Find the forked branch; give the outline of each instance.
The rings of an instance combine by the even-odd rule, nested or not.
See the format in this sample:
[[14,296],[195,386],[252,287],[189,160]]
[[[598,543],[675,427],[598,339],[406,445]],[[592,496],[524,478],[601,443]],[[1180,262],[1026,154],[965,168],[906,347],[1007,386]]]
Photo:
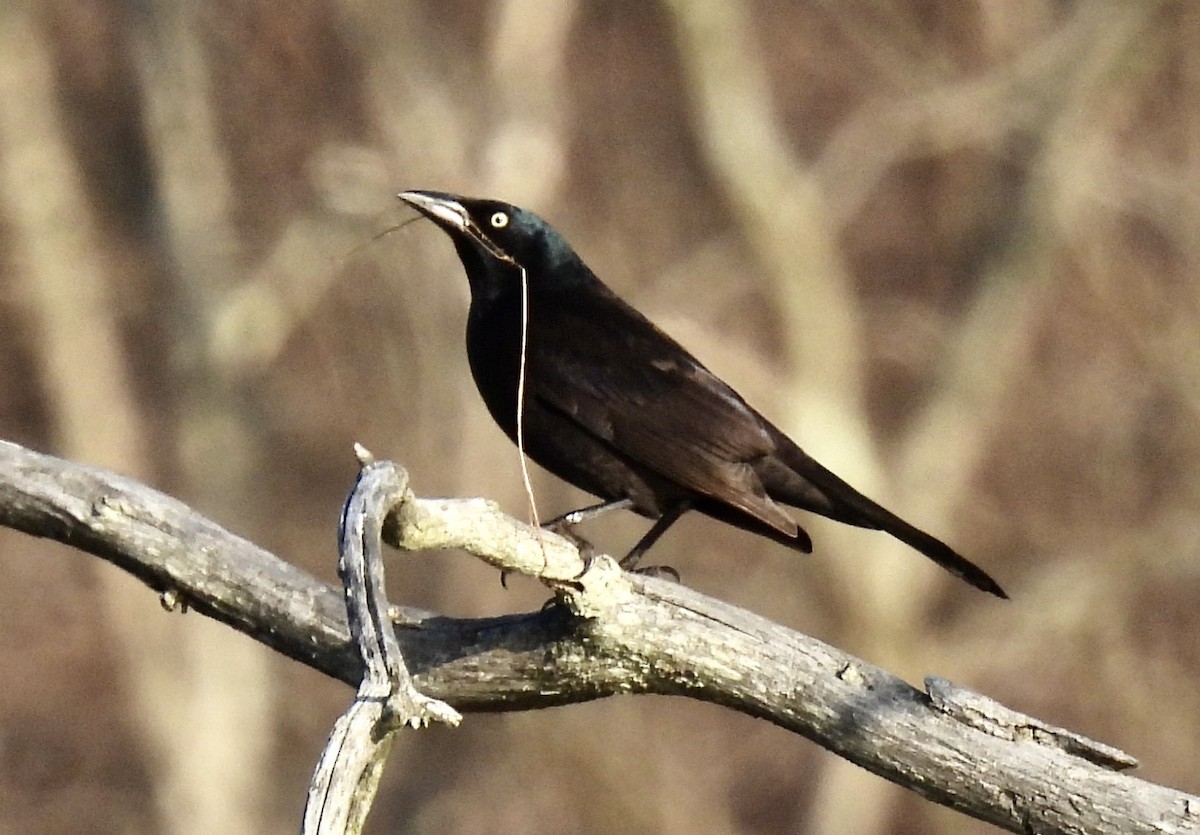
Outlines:
[[[610,559],[599,557],[581,574],[578,555],[560,540],[503,516],[484,501],[419,499],[403,490],[390,536],[406,548],[461,546],[503,568],[542,577],[555,591],[557,604],[539,612],[488,619],[453,619],[408,609],[396,610],[406,624],[395,633],[419,692],[464,711],[526,710],[632,692],[683,695],[714,702],[777,724],[928,798],[1015,832],[1179,833],[1200,831],[1200,798],[1118,772],[1135,764],[1128,756],[933,679],[927,693],[842,651],[666,580],[621,572]],[[230,625],[294,659],[357,687],[362,677],[363,663],[350,637],[342,594],[190,510],[185,505],[130,479],[0,442],[0,524],[66,543],[120,565],[157,591]]]

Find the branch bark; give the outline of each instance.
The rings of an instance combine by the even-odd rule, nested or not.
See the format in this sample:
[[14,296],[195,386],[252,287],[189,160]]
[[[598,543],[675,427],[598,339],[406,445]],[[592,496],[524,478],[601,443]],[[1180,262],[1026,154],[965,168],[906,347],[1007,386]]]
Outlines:
[[379,785],[395,731],[404,726],[419,728],[436,721],[457,727],[462,716],[443,702],[427,698],[416,689],[399,647],[386,598],[382,549],[382,531],[391,508],[404,501],[408,486],[407,473],[391,462],[376,462],[363,447],[355,446],[362,470],[343,512],[340,527],[338,573],[342,581],[351,632],[366,668],[354,702],[335,724],[310,785],[301,835],[360,835]]
[[[599,557],[578,578],[568,579],[575,559],[558,539],[509,519],[492,563],[542,576],[555,589],[557,605],[535,613],[484,619],[453,619],[405,608],[400,613],[405,624],[395,635],[419,691],[465,712],[536,709],[626,693],[684,695],[730,707],[805,736],[844,758],[932,800],[1015,832],[1066,833],[1183,833],[1200,831],[1200,798],[1117,772],[1134,764],[1129,756],[930,678],[927,693],[854,656],[674,583],[622,572],[609,558]],[[0,524],[77,547],[128,570],[156,590],[318,670],[357,686],[364,668],[347,626],[342,594],[195,513],[181,503],[130,479],[0,442]],[[493,507],[477,500],[418,500],[406,489],[394,518],[393,537],[405,547],[433,547],[435,543],[486,543],[473,521],[481,515],[493,530],[503,522]]]

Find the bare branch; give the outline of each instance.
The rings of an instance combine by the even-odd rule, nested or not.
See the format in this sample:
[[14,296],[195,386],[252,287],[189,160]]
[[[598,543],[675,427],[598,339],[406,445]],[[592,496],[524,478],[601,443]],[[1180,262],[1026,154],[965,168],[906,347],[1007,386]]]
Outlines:
[[[557,588],[560,604],[537,613],[481,620],[457,620],[406,610],[414,625],[395,634],[420,691],[465,711],[532,709],[630,692],[683,695],[728,706],[808,737],[850,761],[929,798],[1014,832],[1181,833],[1200,830],[1200,798],[1112,771],[1130,764],[1127,756],[1005,709],[936,681],[932,684],[936,699],[858,658],[671,582],[621,572],[610,559],[601,556],[580,577]],[[351,643],[339,593],[198,515],[180,503],[119,475],[62,461],[0,441],[0,524],[72,544],[124,567],[159,591],[172,590],[194,607],[327,674],[357,685],[363,665]],[[413,500],[421,514],[447,511],[440,529],[463,539],[474,502]],[[541,551],[539,535],[530,531],[534,551]]]
[[354,702],[338,720],[323,751],[309,788],[302,833],[317,835],[361,832],[375,797],[394,732],[403,726],[422,727],[435,721],[457,726],[462,715],[441,701],[424,696],[416,688],[401,653],[389,615],[382,557],[382,531],[387,514],[409,495],[407,473],[390,462],[375,462],[363,447],[356,447],[362,470],[343,512],[339,540],[339,575],[342,580],[351,631],[366,668]]

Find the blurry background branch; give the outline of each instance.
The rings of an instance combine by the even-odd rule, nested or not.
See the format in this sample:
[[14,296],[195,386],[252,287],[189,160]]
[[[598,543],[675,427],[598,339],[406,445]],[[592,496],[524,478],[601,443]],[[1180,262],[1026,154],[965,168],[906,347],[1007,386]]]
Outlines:
[[[807,736],[858,765],[940,803],[1014,831],[1117,833],[1184,832],[1198,824],[1199,798],[1112,772],[1136,764],[1125,754],[1041,723],[939,681],[929,696],[863,660],[673,583],[625,573],[603,556],[575,579],[553,580],[559,605],[533,614],[480,622],[407,612],[397,637],[422,694],[474,711],[530,709],[627,693],[682,695],[731,707]],[[351,683],[362,674],[361,659],[349,636],[340,593],[196,514],[180,503],[127,478],[0,443],[0,523],[39,536],[59,539],[120,565],[179,604],[223,621],[286,654]],[[579,569],[578,557],[564,541],[511,520],[505,523],[481,502],[416,499],[401,474],[394,532],[402,546],[415,550],[466,542],[500,568],[562,578]]]

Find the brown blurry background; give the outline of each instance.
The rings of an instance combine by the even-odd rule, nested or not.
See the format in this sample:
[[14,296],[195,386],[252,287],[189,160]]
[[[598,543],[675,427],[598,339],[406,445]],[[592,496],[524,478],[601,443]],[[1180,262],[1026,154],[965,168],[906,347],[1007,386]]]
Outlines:
[[[547,216],[615,289],[666,327],[825,463],[895,510],[950,541],[999,579],[1014,599],[994,602],[884,536],[811,522],[816,552],[809,558],[696,517],[679,524],[654,552],[695,587],[832,642],[917,682],[932,672],[1132,752],[1149,779],[1200,792],[1200,70],[1200,6],[1193,2],[1082,0],[503,0],[296,1],[5,0],[0,14],[0,437],[142,478],[331,582],[337,514],[354,474],[353,440],[406,465],[421,495],[485,495],[524,515],[516,455],[478,402],[462,352],[467,286],[447,238],[424,221],[372,240],[410,216],[393,198],[404,187],[502,197]],[[164,613],[153,594],[110,566],[62,546],[0,530],[0,832],[244,833],[296,831],[314,758],[351,691],[199,617]],[[461,728],[405,733],[395,748],[370,832],[675,832],[944,833],[988,830],[851,767],[803,739],[710,705],[646,696],[518,715],[469,715]],[[394,598],[459,616],[536,608],[546,593],[533,583],[503,591],[494,572],[459,554],[394,559],[389,577]],[[646,523],[622,518],[588,529],[601,546],[622,554]],[[535,481],[544,515],[582,504],[586,498],[541,473]]]

